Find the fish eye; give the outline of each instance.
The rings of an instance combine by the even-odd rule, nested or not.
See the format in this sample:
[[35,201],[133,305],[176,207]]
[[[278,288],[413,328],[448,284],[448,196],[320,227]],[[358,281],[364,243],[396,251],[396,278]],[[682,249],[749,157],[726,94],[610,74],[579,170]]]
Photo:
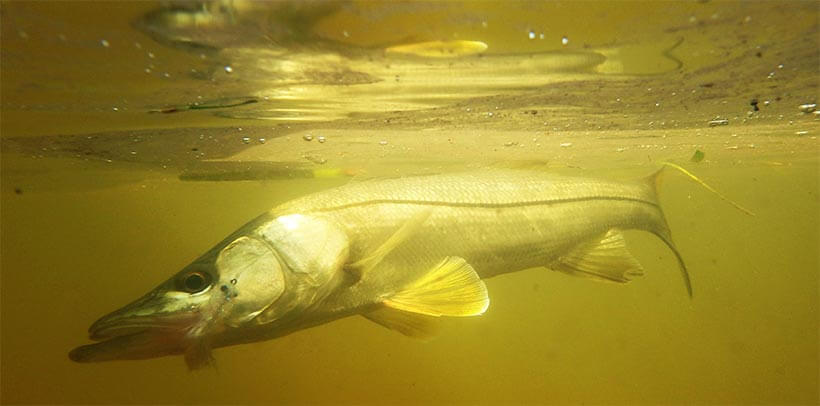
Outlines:
[[177,287],[179,290],[190,293],[197,293],[202,291],[210,285],[211,278],[209,274],[203,272],[195,271],[187,274],[178,280]]

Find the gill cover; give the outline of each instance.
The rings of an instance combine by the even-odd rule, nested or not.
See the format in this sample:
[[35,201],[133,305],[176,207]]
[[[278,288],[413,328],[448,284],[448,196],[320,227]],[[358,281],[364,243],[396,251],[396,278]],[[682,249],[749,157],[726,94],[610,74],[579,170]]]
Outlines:
[[334,282],[347,259],[349,243],[345,232],[333,222],[319,216],[296,214],[278,216],[257,231],[269,245],[275,247],[277,253],[288,270],[286,277],[287,290],[277,304],[266,309],[256,318],[257,322],[264,324],[279,319],[287,313],[310,307],[325,298],[335,286]]
[[223,302],[223,308],[229,309],[224,316],[226,324],[234,327],[255,317],[267,308],[281,296],[285,288],[285,281],[282,268],[276,255],[268,244],[258,239],[244,236],[233,241],[219,253],[216,262],[219,278],[217,286],[218,292],[214,292]]

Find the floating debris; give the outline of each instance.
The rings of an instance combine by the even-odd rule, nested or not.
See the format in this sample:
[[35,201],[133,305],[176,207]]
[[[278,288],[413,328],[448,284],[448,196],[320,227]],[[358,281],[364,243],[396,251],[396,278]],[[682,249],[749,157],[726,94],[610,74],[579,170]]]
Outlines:
[[804,130],[802,131],[797,131],[796,130],[795,135],[801,136],[809,134],[807,133],[809,132]]
[[307,155],[303,155],[303,158],[315,164],[317,164],[321,165],[326,163],[327,159],[324,158],[317,155],[313,155],[305,154]]
[[711,127],[728,125],[729,123],[728,119],[718,118],[716,118],[708,122],[708,124]]
[[509,142],[505,142],[504,145],[506,147],[511,147],[517,145],[518,145],[518,143],[513,141],[507,141]]
[[758,103],[759,103],[757,99],[755,98],[750,101],[750,104],[755,112],[759,111]]
[[696,163],[700,162],[704,159],[705,155],[704,151],[696,150],[693,155],[690,159],[691,162],[695,162]]
[[572,146],[574,144],[571,142],[564,142],[566,143],[561,143],[559,146],[563,148],[567,148]]
[[807,103],[799,106],[799,110],[804,113],[811,113],[815,111],[817,107],[816,103]]
[[149,113],[165,113],[163,114],[173,113],[190,110],[197,110],[216,109],[236,107],[249,104],[257,103],[259,101],[255,98],[247,97],[237,97],[233,98],[223,98],[191,103],[184,105],[170,106],[163,108],[149,110]]

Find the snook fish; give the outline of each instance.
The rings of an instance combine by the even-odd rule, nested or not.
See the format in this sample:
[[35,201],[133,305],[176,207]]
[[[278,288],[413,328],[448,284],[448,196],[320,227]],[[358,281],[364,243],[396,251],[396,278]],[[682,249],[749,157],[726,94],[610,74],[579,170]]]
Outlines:
[[673,242],[656,194],[657,174],[632,183],[555,176],[541,171],[514,169],[489,169],[471,172],[356,182],[287,202],[251,221],[143,297],[95,322],[89,329],[90,339],[101,342],[76,348],[68,354],[73,361],[82,362],[149,358],[182,353],[191,369],[211,362],[211,348],[265,340],[351,315],[359,315],[414,338],[430,336],[440,316],[474,316],[483,314],[490,303],[483,279],[505,273],[538,267],[601,281],[624,283],[642,273],[642,267],[627,250],[621,229],[639,229],[655,234],[670,248],[677,261],[690,297],[691,287],[685,265]]

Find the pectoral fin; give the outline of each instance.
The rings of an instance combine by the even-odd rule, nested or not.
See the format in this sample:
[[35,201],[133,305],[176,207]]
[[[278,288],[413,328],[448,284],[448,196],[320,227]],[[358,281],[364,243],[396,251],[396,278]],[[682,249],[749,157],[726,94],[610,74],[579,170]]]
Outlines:
[[624,283],[629,281],[635,276],[643,276],[643,270],[641,265],[627,250],[622,233],[616,229],[611,229],[600,238],[594,239],[580,245],[549,266],[551,269],[578,276],[586,277],[601,281]]
[[483,314],[489,305],[489,301],[486,286],[472,267],[461,257],[448,257],[416,281],[388,298],[382,303],[388,307],[394,309],[431,316],[473,316]]
[[345,269],[358,277],[358,280],[377,265],[393,250],[400,245],[416,232],[420,228],[430,215],[433,209],[428,207],[419,211],[410,218],[392,235],[380,246],[366,257],[352,264],[348,265]]
[[397,331],[409,337],[420,339],[428,339],[433,337],[439,329],[438,319],[431,316],[408,312],[389,308],[390,307],[381,307],[378,309],[362,315],[366,318],[389,329]]

